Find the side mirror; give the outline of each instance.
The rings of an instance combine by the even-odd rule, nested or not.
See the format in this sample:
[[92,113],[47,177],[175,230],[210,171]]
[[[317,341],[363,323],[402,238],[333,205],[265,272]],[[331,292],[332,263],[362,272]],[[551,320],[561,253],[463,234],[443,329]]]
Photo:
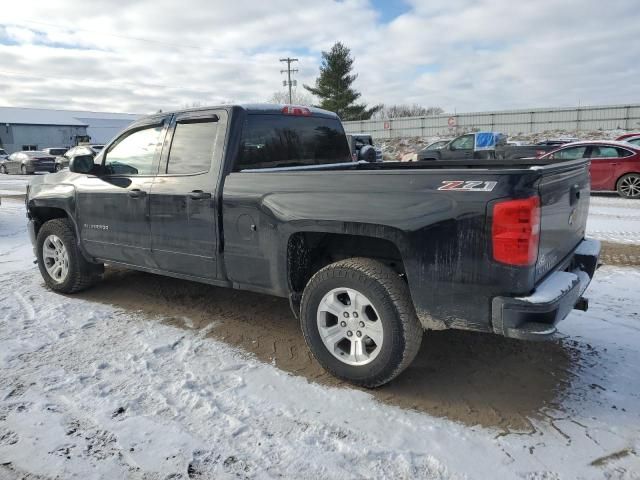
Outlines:
[[94,168],[94,161],[93,156],[89,155],[80,155],[72,158],[69,163],[69,170],[75,173],[88,174],[92,172]]

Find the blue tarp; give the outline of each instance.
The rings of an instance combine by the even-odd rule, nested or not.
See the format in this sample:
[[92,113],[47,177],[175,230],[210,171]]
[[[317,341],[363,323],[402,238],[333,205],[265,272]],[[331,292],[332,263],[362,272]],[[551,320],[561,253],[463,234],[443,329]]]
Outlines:
[[498,142],[501,134],[494,132],[477,132],[476,135],[475,150],[493,150]]

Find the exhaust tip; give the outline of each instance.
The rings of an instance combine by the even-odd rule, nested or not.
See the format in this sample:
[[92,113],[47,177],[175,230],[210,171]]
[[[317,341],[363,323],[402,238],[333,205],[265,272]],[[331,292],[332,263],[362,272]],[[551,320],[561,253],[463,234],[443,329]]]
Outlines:
[[587,312],[589,306],[589,302],[588,298],[582,297],[580,297],[576,303],[574,307],[574,309]]

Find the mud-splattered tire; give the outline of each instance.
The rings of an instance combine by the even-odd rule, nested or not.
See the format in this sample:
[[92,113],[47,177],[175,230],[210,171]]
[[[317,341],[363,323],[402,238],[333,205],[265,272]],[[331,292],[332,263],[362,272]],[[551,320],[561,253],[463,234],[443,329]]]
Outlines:
[[[42,277],[49,288],[55,291],[63,293],[74,293],[86,289],[99,280],[104,266],[87,262],[80,252],[73,227],[68,219],[53,219],[43,224],[39,230],[36,242],[36,249],[38,264]],[[64,275],[57,275],[58,271],[52,267],[57,260],[61,264],[61,270],[65,271]]]
[[408,287],[395,271],[380,262],[367,258],[353,258],[331,264],[318,271],[307,284],[302,297],[300,318],[302,330],[307,344],[322,367],[335,376],[360,386],[371,388],[380,386],[390,381],[402,372],[414,359],[420,347],[423,331],[414,309]]

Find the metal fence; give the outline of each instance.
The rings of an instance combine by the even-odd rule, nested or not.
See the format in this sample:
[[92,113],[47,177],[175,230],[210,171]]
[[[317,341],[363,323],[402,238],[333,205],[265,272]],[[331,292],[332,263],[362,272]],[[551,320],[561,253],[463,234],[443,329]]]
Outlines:
[[470,131],[498,131],[512,135],[559,130],[572,132],[600,130],[640,130],[640,104],[616,105],[549,109],[530,109],[503,111],[468,113],[444,114],[435,116],[399,118],[387,120],[344,121],[346,133],[363,133],[370,134],[376,138],[453,136]]

